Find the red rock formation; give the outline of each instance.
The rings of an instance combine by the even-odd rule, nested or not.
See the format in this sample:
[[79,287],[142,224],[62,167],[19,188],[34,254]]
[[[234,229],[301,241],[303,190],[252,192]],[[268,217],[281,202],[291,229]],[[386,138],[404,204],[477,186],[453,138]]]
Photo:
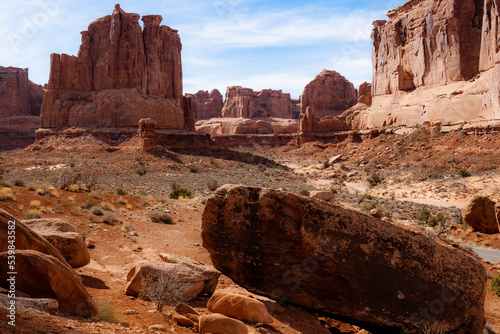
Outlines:
[[207,119],[219,117],[221,113],[224,104],[222,95],[216,88],[209,93],[208,91],[199,91],[195,94],[187,94],[193,96],[194,102],[194,111],[196,120],[203,119]]
[[358,103],[366,104],[367,105],[371,105],[372,103],[372,95],[371,91],[373,86],[369,83],[365,82],[360,85],[358,93]]
[[5,117],[28,115],[40,116],[40,110],[44,92],[43,87],[32,82],[28,78],[28,69],[15,68],[11,67],[0,67],[0,116]]
[[316,119],[319,120],[323,117],[328,116],[337,116],[357,103],[357,93],[352,83],[351,83],[341,75],[335,71],[323,70],[317,77],[306,86],[301,97],[302,105],[301,113],[304,114],[308,107],[312,107],[314,111]]
[[48,89],[43,101],[41,121],[43,128],[55,128],[71,126],[80,127],[135,127],[142,118],[153,118],[159,128],[176,129],[184,129],[189,121],[185,120],[182,89],[181,44],[177,31],[165,26],[159,26],[163,18],[159,15],[143,16],[144,30],[139,24],[140,15],[126,13],[117,4],[113,14],[96,20],[89,25],[88,31],[82,32],[82,43],[77,57],[73,56],[55,54],[51,54],[51,68]]
[[244,134],[265,135],[269,135],[273,134],[277,135],[288,134],[295,134],[298,128],[298,124],[297,120],[277,118],[254,119],[234,118],[214,118],[209,120],[201,120],[196,123],[196,131],[202,133],[207,133],[213,135],[239,135]]
[[255,92],[251,89],[238,86],[233,86],[227,88],[226,98],[222,112],[222,117],[256,118],[274,117],[281,118],[292,118],[292,106],[290,94],[275,90],[264,90],[260,92]]
[[139,122],[139,126],[138,135],[140,139],[141,148],[145,151],[149,151],[153,149],[157,145],[156,136],[156,124],[154,120],[149,118],[147,119],[141,119]]

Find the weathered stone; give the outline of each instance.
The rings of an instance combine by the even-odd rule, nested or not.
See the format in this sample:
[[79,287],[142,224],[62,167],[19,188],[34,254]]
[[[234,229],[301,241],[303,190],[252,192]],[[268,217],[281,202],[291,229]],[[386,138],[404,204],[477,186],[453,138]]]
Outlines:
[[37,233],[43,237],[59,250],[69,264],[74,268],[78,268],[87,265],[90,261],[90,255],[86,246],[85,241],[75,228],[61,219],[36,219],[32,220],[26,220],[23,222]]
[[8,252],[8,236],[13,234],[8,232],[12,230],[13,222],[15,222],[15,234],[16,238],[15,242],[16,250],[34,250],[52,256],[56,258],[69,268],[71,268],[60,251],[39,234],[18,219],[13,216],[3,209],[0,209],[0,252]]
[[334,201],[335,199],[335,197],[332,191],[311,191],[310,193],[310,197],[316,199],[327,201]]
[[292,118],[292,106],[290,94],[275,90],[264,90],[259,92],[255,92],[251,89],[238,86],[227,87],[226,99],[221,113],[222,117],[245,118],[264,118],[268,117],[287,118]]
[[194,100],[194,111],[196,120],[203,119],[218,118],[221,114],[222,109],[224,104],[222,95],[216,88],[209,93],[208,91],[199,91],[195,94],[191,94]]
[[240,135],[245,134],[250,135],[254,134],[258,135],[273,134],[277,135],[284,134],[292,134],[297,132],[298,126],[297,120],[277,118],[254,119],[238,118],[215,118],[208,120],[201,120],[196,123],[196,130],[199,132],[208,133],[212,135]]
[[184,303],[179,303],[175,306],[175,310],[179,313],[184,315],[187,314],[192,314],[198,316],[200,315],[200,313],[192,307]]
[[36,116],[40,115],[41,104],[43,99],[44,91],[43,87],[32,82],[28,78],[28,69],[25,69],[9,67],[8,68],[0,66],[0,116],[5,117],[28,115]]
[[181,44],[177,31],[165,26],[159,26],[163,18],[159,15],[148,15],[143,17],[144,29],[139,24],[139,15],[124,12],[118,4],[112,14],[91,22],[87,31],[82,32],[82,43],[77,57],[73,56],[55,54],[51,54],[51,67],[48,90],[44,97],[41,115],[41,128],[80,127],[136,127],[140,119],[151,118],[155,120],[158,128],[173,129],[186,129],[186,124],[191,122],[185,119],[185,108],[182,89]]
[[[31,250],[16,250],[16,264],[17,272],[15,285],[17,289],[26,293],[35,298],[52,298],[58,301],[60,309],[72,315],[84,317],[94,317],[98,312],[98,308],[83,284],[80,281],[73,269],[69,268],[56,258],[52,256]],[[8,266],[8,252],[0,253],[0,285],[7,288],[9,284],[8,280],[10,270]]]
[[477,230],[484,233],[492,234],[500,232],[499,223],[497,220],[495,210],[495,203],[490,198],[483,196],[475,196],[468,201],[464,207],[462,213],[462,217],[465,222]]
[[[44,298],[27,298],[21,297],[16,295],[15,302],[16,308],[28,308],[40,310],[44,312],[52,314],[56,312],[59,308],[59,304],[56,299]],[[0,307],[7,309],[10,305],[12,298],[4,294],[0,294]]]
[[248,334],[248,330],[244,323],[238,320],[227,317],[221,314],[214,314],[210,315],[202,315],[200,318],[199,329],[199,333],[202,334],[212,333],[213,334]]
[[174,313],[172,317],[174,321],[176,321],[177,324],[184,327],[193,327],[195,326],[195,322],[194,322],[188,318],[182,315]]
[[156,325],[152,325],[148,327],[149,332],[150,331],[159,332],[167,332],[167,328],[163,325],[157,324]]
[[148,118],[146,119],[141,119],[139,122],[139,126],[138,135],[140,139],[140,143],[141,147],[144,151],[149,151],[153,149],[157,145],[156,136],[156,122],[152,119]]
[[369,83],[365,82],[360,85],[358,93],[358,103],[365,104],[369,106],[372,104],[372,95],[371,91],[373,86]]
[[228,292],[223,290],[220,290],[215,292],[208,302],[207,308],[210,312],[222,314],[232,318],[239,319],[247,322],[260,323],[272,323],[272,319],[265,305],[261,302],[252,298],[237,294]]
[[301,98],[302,105],[301,114],[305,114],[308,107],[311,107],[314,111],[314,115],[317,121],[326,116],[337,116],[357,103],[357,93],[352,83],[335,71],[323,70],[318,76],[305,87]]
[[[355,211],[321,201],[275,190],[229,185],[219,188],[208,200],[202,217],[203,245],[209,252],[214,266],[238,284],[251,291],[317,310],[329,312],[382,327],[395,327],[410,333],[416,333],[427,326],[430,330],[457,331],[477,334],[482,332],[484,324],[485,270],[476,256],[418,233],[401,228]],[[436,308],[439,302],[440,312],[431,319],[422,311]]]
[[197,273],[201,274],[204,279],[204,287],[200,295],[208,294],[212,294],[216,289],[221,272],[215,269],[213,266],[204,264],[193,260],[187,257],[170,254],[163,253],[159,256],[164,262],[168,263],[179,264],[183,265],[192,269]]
[[[130,270],[127,276],[127,282],[125,290],[126,294],[134,296],[144,295],[145,284],[158,284],[155,282],[160,282],[160,284],[165,284],[173,300],[178,298],[178,301],[188,301],[197,297],[204,290],[205,284],[204,278],[200,273],[185,265],[181,264],[168,263],[160,261],[141,261]],[[146,293],[145,297],[148,297]]]

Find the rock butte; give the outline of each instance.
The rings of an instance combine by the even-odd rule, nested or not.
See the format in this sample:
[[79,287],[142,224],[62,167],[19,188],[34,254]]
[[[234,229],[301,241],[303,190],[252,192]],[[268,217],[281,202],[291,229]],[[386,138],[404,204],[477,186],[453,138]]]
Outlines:
[[188,96],[190,95],[193,97],[195,118],[196,120],[201,119],[208,119],[218,117],[220,116],[224,103],[222,94],[216,89],[215,89],[210,92],[201,90],[194,94],[187,94]]
[[48,90],[44,97],[41,113],[41,128],[88,127],[137,127],[140,119],[151,118],[156,122],[156,126],[161,129],[194,130],[194,118],[191,99],[183,97],[181,55],[182,45],[177,31],[167,26],[159,26],[163,18],[159,15],[151,15],[143,16],[144,28],[139,25],[139,15],[126,13],[116,4],[113,14],[96,20],[90,24],[87,31],[82,32],[82,43],[77,57],[64,54],[52,54]]

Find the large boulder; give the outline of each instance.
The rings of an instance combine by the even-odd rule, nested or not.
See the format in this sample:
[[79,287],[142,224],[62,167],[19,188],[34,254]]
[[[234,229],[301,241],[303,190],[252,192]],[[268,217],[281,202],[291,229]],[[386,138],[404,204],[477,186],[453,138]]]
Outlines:
[[127,283],[125,289],[125,293],[129,295],[136,296],[142,295],[148,299],[160,298],[169,303],[174,303],[192,300],[202,293],[205,287],[205,278],[198,272],[192,268],[182,264],[172,263],[168,263],[160,261],[141,261],[130,270],[127,276]]
[[85,241],[73,226],[60,219],[34,219],[32,220],[26,220],[23,222],[27,225],[57,248],[69,264],[74,268],[78,268],[87,265],[90,261],[90,255],[86,246]]
[[209,315],[203,315],[200,317],[199,328],[199,333],[202,334],[210,333],[213,334],[248,334],[248,330],[244,323],[238,320],[227,317],[221,314],[213,314]]
[[[60,310],[72,315],[84,317],[93,317],[98,314],[98,308],[90,295],[74,271],[52,256],[35,251],[29,250],[17,250],[15,256],[15,268],[9,267],[8,262],[11,260],[8,252],[0,253],[0,285],[6,289],[10,289],[10,278],[15,277],[15,288],[35,298],[52,298],[58,301]],[[16,270],[17,274],[11,275],[12,269]]]
[[66,260],[57,248],[56,248],[44,238],[18,219],[13,216],[3,209],[0,209],[0,252],[7,252],[9,249],[9,244],[8,239],[11,229],[14,224],[10,222],[15,222],[15,250],[34,250],[54,257],[61,261],[66,266],[70,267]]
[[336,314],[383,328],[397,328],[410,333],[417,333],[423,328],[461,333],[482,333],[484,325],[485,270],[476,256],[418,233],[401,228],[358,212],[325,202],[281,191],[234,185],[227,185],[220,188],[208,199],[202,219],[203,246],[209,251],[214,266],[237,283],[250,291],[303,306],[312,309]]
[[500,232],[499,227],[499,223],[497,220],[495,212],[495,203],[490,198],[483,196],[475,196],[467,202],[463,209],[462,213],[462,217],[465,222],[477,230],[484,233],[492,234]]
[[168,263],[172,263],[184,265],[192,269],[203,276],[204,280],[204,287],[200,294],[202,295],[209,294],[213,294],[218,284],[218,280],[221,274],[221,272],[217,270],[212,266],[203,264],[186,257],[170,254],[163,253],[159,256],[164,262]]
[[272,323],[272,319],[265,305],[261,302],[252,298],[222,290],[221,290],[214,293],[207,304],[207,308],[210,312],[223,314],[232,318],[239,319],[247,322],[260,323]]

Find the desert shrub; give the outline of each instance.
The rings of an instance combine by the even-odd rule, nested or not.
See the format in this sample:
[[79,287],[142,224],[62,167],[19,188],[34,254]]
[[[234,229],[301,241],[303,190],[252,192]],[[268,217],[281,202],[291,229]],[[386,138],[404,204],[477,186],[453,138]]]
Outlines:
[[91,210],[91,212],[93,215],[100,216],[104,216],[105,212],[100,206],[94,206]]
[[141,196],[139,201],[139,205],[143,206],[144,207],[148,207],[152,206],[155,201],[155,199],[153,197],[149,196]]
[[97,305],[99,309],[99,311],[98,315],[94,317],[94,321],[99,321],[111,323],[116,324],[120,323],[123,320],[120,314],[115,310],[114,306],[113,306],[107,302],[99,301],[97,301]]
[[72,173],[68,172],[63,174],[62,174],[59,181],[61,185],[60,188],[63,189],[67,189],[71,185],[75,185],[79,182],[82,177],[82,173]]
[[442,213],[438,213],[438,214],[434,216],[430,210],[427,205],[423,204],[421,208],[420,212],[417,214],[412,215],[412,219],[423,224],[425,224],[431,227],[435,227],[444,225],[445,220],[446,220],[444,215]]
[[89,197],[86,202],[80,207],[85,210],[89,210],[93,207],[98,205],[98,203],[94,198],[90,197]]
[[24,212],[24,215],[26,219],[38,219],[42,218],[42,216],[40,212],[36,210],[28,210]]
[[70,184],[72,185],[68,185],[67,190],[71,192],[79,192],[80,190],[80,189],[79,185],[75,184]]
[[330,191],[334,194],[338,194],[337,188],[336,190],[334,187],[330,187]]
[[111,225],[118,221],[117,217],[111,212],[106,212],[103,217],[102,220],[103,223]]
[[187,198],[191,198],[192,196],[192,192],[185,188],[177,188],[172,190],[169,197],[172,199],[178,199],[181,197]]
[[373,172],[366,180],[367,180],[370,186],[370,188],[372,188],[376,186],[381,183],[382,183],[383,179],[377,172]]
[[459,170],[458,173],[459,176],[464,178],[466,177],[470,177],[471,175],[471,174],[467,169],[463,168]]
[[131,250],[135,252],[139,252],[142,251],[143,248],[141,248],[143,247],[135,243],[131,246]]
[[54,188],[50,186],[45,184],[42,184],[38,186],[36,190],[36,195],[43,196],[52,196],[52,192],[50,191],[54,190]]
[[38,200],[34,200],[30,201],[30,208],[33,209],[37,209],[41,207],[41,202]]
[[492,290],[493,294],[499,297],[500,297],[500,274],[499,276],[493,279],[492,280],[490,284],[490,289]]
[[149,216],[152,222],[159,223],[170,224],[174,224],[172,217],[167,213],[165,212],[161,212],[155,211],[157,212],[152,212]]
[[126,205],[128,203],[127,200],[126,201],[123,197],[119,197],[121,198],[118,198],[116,202],[117,204]]
[[90,231],[89,230],[85,230],[81,232],[80,233],[81,237],[85,240],[86,240],[90,233]]
[[207,186],[209,190],[213,192],[214,191],[219,188],[219,185],[217,181],[215,180],[211,180],[207,182]]
[[308,196],[306,197],[310,196],[310,191],[306,189],[304,189],[300,191],[299,194],[303,196]]
[[445,218],[443,214],[441,213],[439,213],[435,216],[431,216],[427,222],[427,225],[431,227],[435,227],[440,225],[444,222]]
[[184,282],[180,276],[179,278],[179,273],[174,271],[170,272],[151,272],[142,274],[142,289],[140,293],[142,298],[149,300],[154,303],[158,312],[161,312],[165,305],[175,305],[181,302],[184,302],[186,293],[190,288],[189,283]]
[[137,170],[136,171],[137,174],[141,176],[142,176],[146,175],[148,171],[147,170],[145,167],[142,167]]
[[259,164],[258,169],[260,172],[265,172],[266,171],[266,167],[264,165],[260,165]]
[[29,185],[28,183],[28,190],[33,191],[35,191],[37,188],[35,184],[30,183]]
[[116,188],[115,192],[117,195],[124,196],[128,195],[128,192],[123,188]]
[[190,166],[189,169],[190,172],[193,173],[198,173],[199,171],[199,167],[194,166]]
[[12,189],[7,187],[3,187],[5,188],[0,189],[0,201],[14,201],[15,199],[14,193]]
[[78,207],[72,207],[70,211],[70,214],[76,216],[80,216],[82,213],[80,208]]
[[107,211],[115,212],[114,211],[116,210],[114,206],[111,204],[107,202],[101,202],[99,205],[101,208]]
[[25,187],[25,183],[24,180],[20,179],[16,179],[14,182],[15,185],[19,187]]

